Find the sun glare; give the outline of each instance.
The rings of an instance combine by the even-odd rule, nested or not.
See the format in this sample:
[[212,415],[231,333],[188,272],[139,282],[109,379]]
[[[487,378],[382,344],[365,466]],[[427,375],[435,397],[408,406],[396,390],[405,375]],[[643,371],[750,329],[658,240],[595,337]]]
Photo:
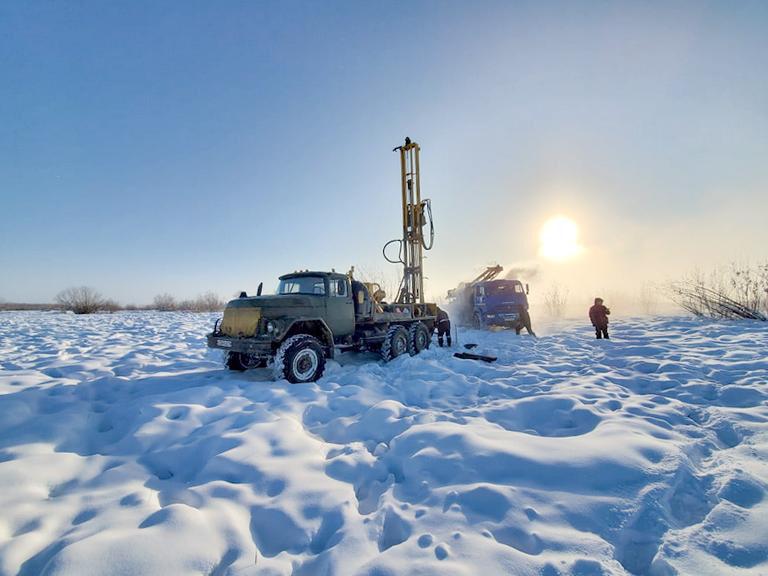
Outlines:
[[540,241],[540,247],[539,251],[540,255],[550,260],[561,261],[567,260],[574,257],[579,254],[582,250],[578,240],[578,227],[574,221],[564,216],[556,216],[551,218],[543,225],[539,235]]

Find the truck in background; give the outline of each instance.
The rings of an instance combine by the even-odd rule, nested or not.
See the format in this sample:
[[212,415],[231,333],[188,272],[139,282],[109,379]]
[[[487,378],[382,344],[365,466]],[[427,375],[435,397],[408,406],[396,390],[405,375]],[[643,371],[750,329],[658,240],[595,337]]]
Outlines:
[[494,326],[514,328],[518,335],[524,327],[530,327],[529,305],[528,300],[529,286],[516,279],[496,279],[503,270],[503,266],[488,267],[487,269],[470,282],[460,284],[458,287],[448,292],[447,299],[459,324],[468,325],[478,328]]

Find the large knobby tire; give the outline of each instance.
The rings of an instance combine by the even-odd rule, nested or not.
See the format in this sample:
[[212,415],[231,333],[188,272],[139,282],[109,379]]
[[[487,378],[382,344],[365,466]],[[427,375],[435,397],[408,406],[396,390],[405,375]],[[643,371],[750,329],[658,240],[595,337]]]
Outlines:
[[325,356],[322,345],[318,339],[310,335],[302,334],[290,337],[283,342],[276,353],[274,364],[274,375],[276,380],[285,379],[294,384],[315,381],[322,377],[325,366]]
[[225,365],[227,369],[235,371],[243,371],[255,368],[260,368],[266,366],[266,360],[250,355],[237,352],[226,352],[225,357]]
[[394,325],[389,328],[386,336],[381,348],[381,355],[383,360],[387,362],[408,351],[409,345],[409,340],[408,331],[402,325]]
[[408,351],[411,356],[415,355],[419,353],[423,350],[429,348],[431,341],[431,335],[427,327],[421,322],[415,322],[409,327],[408,340]]

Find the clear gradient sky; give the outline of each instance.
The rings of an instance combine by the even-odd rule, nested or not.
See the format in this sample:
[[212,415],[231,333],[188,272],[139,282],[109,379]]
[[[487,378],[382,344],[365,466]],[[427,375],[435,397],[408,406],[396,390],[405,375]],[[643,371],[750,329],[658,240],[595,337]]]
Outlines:
[[[346,269],[351,265],[393,275],[381,256],[381,246],[399,233],[399,164],[392,150],[407,134],[422,145],[422,192],[433,200],[438,238],[427,262],[428,289],[435,297],[487,264],[528,263],[540,267],[539,282],[562,281],[588,290],[625,289],[646,280],[661,280],[687,269],[739,259],[765,259],[768,253],[768,2],[187,2],[43,2],[12,0],[0,3],[0,298],[11,301],[50,301],[67,286],[88,285],[123,303],[146,303],[162,291],[184,299],[211,289],[226,297],[297,268]],[[584,253],[565,264],[541,262],[537,256],[538,230],[554,214],[566,214],[579,224]]]

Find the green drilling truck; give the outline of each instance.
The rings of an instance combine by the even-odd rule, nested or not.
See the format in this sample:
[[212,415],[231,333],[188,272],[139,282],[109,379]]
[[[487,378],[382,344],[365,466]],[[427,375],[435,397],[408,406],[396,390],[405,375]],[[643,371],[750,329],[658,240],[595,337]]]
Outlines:
[[[275,377],[294,383],[315,381],[322,376],[326,361],[340,351],[377,351],[385,362],[406,353],[414,355],[429,347],[435,326],[436,304],[424,302],[423,281],[423,251],[432,249],[434,238],[430,201],[421,199],[419,168],[419,146],[406,137],[405,144],[394,149],[400,153],[403,236],[384,245],[384,256],[390,263],[403,264],[403,274],[395,302],[385,302],[386,295],[378,284],[356,281],[353,268],[348,274],[304,270],[281,276],[276,295],[261,296],[261,285],[256,296],[250,297],[244,293],[227,304],[222,319],[216,321],[213,331],[207,335],[207,346],[224,350],[227,369],[241,370],[272,365]],[[399,243],[398,257],[394,259],[387,256],[387,247]],[[425,236],[424,229],[428,223],[429,232]]]

